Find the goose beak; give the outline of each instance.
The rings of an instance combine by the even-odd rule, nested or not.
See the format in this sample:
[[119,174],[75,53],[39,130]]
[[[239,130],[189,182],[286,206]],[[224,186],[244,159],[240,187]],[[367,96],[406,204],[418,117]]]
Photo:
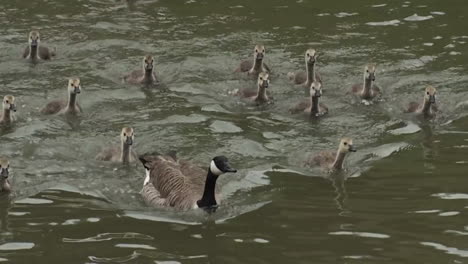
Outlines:
[[429,102],[432,104],[436,103],[435,96],[436,95],[431,95],[429,98]]
[[349,151],[351,152],[355,152],[358,150],[353,146],[355,145],[349,145]]
[[0,176],[6,179],[7,177],[8,179],[9,173],[8,168],[0,168]]
[[128,145],[133,145],[133,139],[131,137],[127,137],[126,140],[125,144],[126,143]]
[[16,112],[17,108],[16,110],[16,105],[14,104],[10,104],[10,110],[14,112]]
[[75,94],[79,94],[81,91],[81,86],[75,86],[74,88],[74,92]]

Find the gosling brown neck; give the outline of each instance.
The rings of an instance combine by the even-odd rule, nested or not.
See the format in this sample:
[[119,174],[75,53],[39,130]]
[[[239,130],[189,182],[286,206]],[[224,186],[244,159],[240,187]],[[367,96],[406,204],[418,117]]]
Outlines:
[[130,157],[132,146],[124,142],[122,142],[121,153],[121,161],[124,163],[129,163],[130,161]]
[[363,91],[362,89],[361,95],[362,97],[367,98],[371,97],[371,89],[373,85],[373,83],[372,79],[368,78],[364,78]]
[[319,97],[317,96],[311,96],[311,115],[315,115],[319,113],[320,109],[319,111]]
[[424,98],[423,105],[421,111],[425,116],[429,116],[433,115],[432,106],[432,104],[428,99]]
[[268,97],[266,93],[266,87],[263,86],[265,85],[259,84],[258,87],[257,96],[255,100],[255,101],[264,102],[268,101]]
[[307,76],[306,86],[309,87],[310,87],[311,84],[316,81],[315,76],[315,62],[310,62],[312,63],[307,62],[306,64]]
[[29,57],[34,60],[34,59],[38,59],[39,57],[38,58],[38,53],[39,45],[34,45],[36,46],[30,45],[30,50]]
[[12,189],[10,184],[7,178],[3,178],[2,176],[2,179],[0,181],[0,193],[7,192],[11,192]]
[[11,114],[12,116],[12,114],[10,109],[4,108],[3,113],[3,117],[2,117],[4,122],[11,122],[12,120]]
[[346,154],[340,151],[338,151],[336,155],[336,157],[334,162],[332,166],[332,169],[336,170],[340,170],[343,169],[343,165]]
[[73,92],[70,92],[69,95],[67,107],[68,112],[69,111],[75,111],[76,109],[76,103],[77,97],[77,93]]
[[261,72],[263,67],[263,58],[260,59],[254,58],[254,63],[253,67],[251,71],[256,72]]

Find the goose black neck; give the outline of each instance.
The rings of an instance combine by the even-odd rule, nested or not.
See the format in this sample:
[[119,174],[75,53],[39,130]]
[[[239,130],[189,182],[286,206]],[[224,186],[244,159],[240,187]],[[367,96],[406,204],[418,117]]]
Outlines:
[[311,96],[311,114],[318,114],[319,112],[319,97],[317,96]]
[[197,204],[199,208],[203,209],[208,212],[213,212],[215,209],[216,211],[217,203],[215,196],[215,190],[216,182],[218,178],[218,176],[213,174],[210,169],[208,169],[208,173],[206,179],[204,191],[203,195],[201,199],[197,201]]

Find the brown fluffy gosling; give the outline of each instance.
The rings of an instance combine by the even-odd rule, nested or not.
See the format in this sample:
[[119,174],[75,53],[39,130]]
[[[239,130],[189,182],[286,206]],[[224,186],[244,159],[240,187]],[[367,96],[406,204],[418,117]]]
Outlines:
[[305,87],[309,88],[313,82],[317,81],[321,83],[323,83],[319,74],[316,70],[316,66],[315,66],[317,61],[318,55],[315,49],[308,49],[305,54],[305,59],[306,71],[296,72],[298,73],[290,72],[288,74],[288,78],[292,81],[297,85],[301,85]]
[[353,139],[345,137],[341,139],[338,149],[338,151],[323,151],[312,157],[312,159],[307,162],[308,165],[312,165],[319,166],[325,169],[328,169],[333,171],[342,170],[345,158],[349,152],[356,152],[356,149],[353,144]]
[[265,72],[263,72],[259,74],[257,84],[257,90],[253,90],[249,89],[240,90],[237,94],[244,98],[256,103],[258,105],[270,102],[271,98],[267,95],[267,90],[269,86],[270,81],[269,78],[269,74]]
[[265,53],[265,47],[262,45],[256,45],[254,49],[254,56],[253,61],[251,60],[245,60],[241,62],[239,66],[235,71],[236,72],[246,72],[250,75],[257,76],[262,72],[265,72],[270,73],[270,70],[268,66],[264,63]]
[[133,128],[128,127],[124,127],[122,130],[120,135],[121,145],[120,147],[113,147],[106,149],[102,151],[96,156],[96,160],[105,161],[120,162],[125,164],[133,162],[137,160],[137,155],[132,149],[134,141],[134,132]]
[[154,60],[152,56],[151,55],[147,55],[143,57],[142,64],[142,69],[134,71],[124,77],[124,81],[131,84],[151,84],[159,82],[154,71]]
[[410,113],[416,113],[422,115],[427,118],[430,118],[435,117],[437,111],[436,102],[436,94],[437,92],[435,88],[431,86],[429,86],[425,88],[424,98],[422,103],[412,102],[409,103],[408,107],[405,112]]
[[311,84],[310,89],[310,99],[303,101],[299,103],[294,107],[289,110],[291,113],[295,113],[304,112],[310,114],[311,117],[316,117],[321,116],[327,113],[328,113],[328,107],[321,103],[319,103],[319,100],[322,94],[322,90],[321,83],[317,81],[316,81]]
[[381,94],[381,92],[380,88],[376,85],[375,84],[375,70],[376,68],[374,64],[369,64],[364,67],[364,80],[363,84],[357,84],[352,87],[352,92],[357,95],[366,100],[370,100]]
[[15,97],[11,95],[8,95],[4,97],[3,102],[3,111],[0,115],[0,124],[9,124],[15,121],[15,117],[13,113],[11,112],[16,112],[16,110]]
[[39,32],[35,31],[31,31],[29,34],[28,42],[29,44],[25,49],[23,54],[23,58],[30,59],[34,61],[39,59],[46,60],[50,60],[52,57],[56,55],[56,51],[40,45],[40,36]]
[[76,115],[82,112],[81,108],[77,102],[77,95],[81,93],[82,87],[81,89],[80,79],[76,78],[69,79],[67,90],[68,92],[68,100],[54,100],[48,103],[45,107],[41,109],[41,113],[46,114],[69,114]]
[[8,179],[9,175],[9,171],[10,165],[8,160],[4,158],[0,158],[0,193],[7,193],[11,192],[12,188],[10,183]]

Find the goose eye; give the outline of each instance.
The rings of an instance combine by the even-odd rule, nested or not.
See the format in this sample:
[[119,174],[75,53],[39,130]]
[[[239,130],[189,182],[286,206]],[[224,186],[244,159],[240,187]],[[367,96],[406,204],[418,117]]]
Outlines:
[[263,78],[261,77],[258,79],[263,80]]
[[265,49],[263,49],[262,51],[264,54],[265,50]]
[[9,101],[8,100],[5,101],[8,105]]
[[255,52],[258,53],[258,49],[255,49]]
[[345,145],[347,145],[347,142],[342,143]]
[[431,93],[427,92],[427,96],[428,95]]
[[126,135],[126,133],[123,133],[124,138]]

